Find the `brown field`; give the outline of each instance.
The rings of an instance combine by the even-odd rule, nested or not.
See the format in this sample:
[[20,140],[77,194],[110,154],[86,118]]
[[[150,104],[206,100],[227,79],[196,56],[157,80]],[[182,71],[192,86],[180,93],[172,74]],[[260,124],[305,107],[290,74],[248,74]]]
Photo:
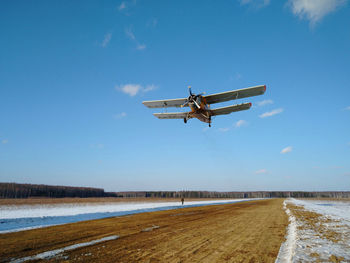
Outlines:
[[[271,199],[232,204],[205,206],[147,213],[82,222],[0,235],[0,261],[8,261],[12,258],[19,258],[38,254],[43,252],[97,239],[117,234],[121,238],[63,253],[67,262],[79,261],[84,262],[221,262],[274,262],[281,244],[284,240],[286,226],[288,225],[288,218],[282,207],[283,199]],[[63,257],[50,259],[51,262],[62,261]]]

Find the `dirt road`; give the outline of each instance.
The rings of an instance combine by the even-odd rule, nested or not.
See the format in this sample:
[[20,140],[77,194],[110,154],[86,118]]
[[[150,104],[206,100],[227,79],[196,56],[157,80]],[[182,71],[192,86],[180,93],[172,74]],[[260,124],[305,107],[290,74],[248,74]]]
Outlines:
[[118,239],[105,242],[63,253],[63,257],[50,259],[54,261],[60,261],[64,259],[68,261],[97,262],[234,262],[274,262],[284,238],[286,226],[288,225],[288,218],[282,208],[283,199],[252,201],[233,204],[217,205],[138,214],[134,215],[83,222],[21,232],[0,235],[0,258],[4,261],[15,258],[20,258],[64,247],[113,235],[119,235]]

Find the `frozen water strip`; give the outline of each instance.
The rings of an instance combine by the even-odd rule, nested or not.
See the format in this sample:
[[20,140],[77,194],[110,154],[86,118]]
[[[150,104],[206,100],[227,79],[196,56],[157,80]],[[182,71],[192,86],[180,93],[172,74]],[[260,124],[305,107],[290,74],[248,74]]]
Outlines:
[[69,246],[59,249],[44,252],[36,255],[12,260],[11,263],[20,263],[31,260],[37,260],[48,259],[56,256],[63,253],[63,252],[70,251],[75,249],[92,245],[103,242],[117,239],[120,236],[116,235],[112,235],[112,236],[105,237],[100,239],[94,240],[88,242],[80,243]]
[[[86,212],[82,214],[76,214],[75,211],[68,211],[65,216],[52,216],[50,215],[51,209],[45,213],[50,216],[34,217],[29,218],[25,217],[0,219],[0,234],[5,233],[21,231],[69,223],[112,217],[136,214],[138,213],[160,211],[183,208],[186,207],[196,207],[208,205],[214,205],[235,203],[256,200],[260,199],[235,199],[233,200],[215,200],[207,201],[187,202],[187,205],[181,205],[177,202],[174,202],[167,206],[163,205],[167,203],[149,203],[147,207],[142,209],[136,204],[128,204],[128,210],[122,209],[118,209],[115,207],[109,211],[96,213],[94,205],[89,208],[92,210],[83,210]],[[74,210],[74,205],[69,209]],[[73,213],[73,215],[69,214]]]
[[292,215],[291,211],[287,208],[286,203],[286,199],[283,204],[283,207],[285,211],[289,218],[289,224],[287,230],[287,234],[285,242],[281,245],[278,256],[277,257],[275,263],[289,263],[293,262],[293,256],[295,252],[297,236],[297,231],[296,218]]
[[[116,203],[111,203],[95,204],[91,203],[79,204],[62,204],[46,205],[48,204],[40,205],[6,205],[0,206],[0,219],[25,218],[30,218],[51,216],[70,216],[91,213],[98,213],[117,212],[141,209],[149,209],[163,207],[168,207],[172,206],[176,207],[180,206],[180,202],[171,202],[138,202],[130,203],[126,202]],[[217,200],[195,201],[186,201],[184,207],[193,205],[208,204],[214,204],[243,201],[255,200],[253,199],[228,199],[224,200]]]

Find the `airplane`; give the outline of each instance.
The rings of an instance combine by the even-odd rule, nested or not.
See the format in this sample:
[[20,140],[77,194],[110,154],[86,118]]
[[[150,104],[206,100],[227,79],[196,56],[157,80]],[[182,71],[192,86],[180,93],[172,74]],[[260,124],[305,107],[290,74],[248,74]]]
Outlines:
[[247,110],[253,105],[250,103],[245,103],[213,109],[210,109],[210,104],[218,103],[238,99],[260,95],[264,94],[266,90],[266,85],[259,85],[259,86],[219,93],[203,96],[203,93],[197,95],[192,93],[191,87],[189,85],[189,91],[190,95],[186,98],[161,100],[145,101],[141,102],[149,108],[185,107],[186,106],[190,106],[191,112],[156,113],[152,114],[159,119],[183,119],[185,124],[190,118],[196,118],[203,122],[208,123],[211,128],[212,116],[228,114],[238,111]]

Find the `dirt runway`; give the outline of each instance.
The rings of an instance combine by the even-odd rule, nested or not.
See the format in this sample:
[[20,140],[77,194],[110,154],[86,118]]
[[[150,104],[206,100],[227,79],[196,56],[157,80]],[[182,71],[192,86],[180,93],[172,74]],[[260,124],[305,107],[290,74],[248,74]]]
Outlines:
[[44,252],[113,235],[119,235],[118,239],[105,242],[65,252],[58,258],[53,258],[49,261],[86,262],[274,262],[284,238],[288,219],[282,207],[283,199],[272,199],[221,205],[215,205],[139,214],[127,216],[88,221],[20,232],[0,235],[0,260],[6,262],[12,259],[35,255]]

